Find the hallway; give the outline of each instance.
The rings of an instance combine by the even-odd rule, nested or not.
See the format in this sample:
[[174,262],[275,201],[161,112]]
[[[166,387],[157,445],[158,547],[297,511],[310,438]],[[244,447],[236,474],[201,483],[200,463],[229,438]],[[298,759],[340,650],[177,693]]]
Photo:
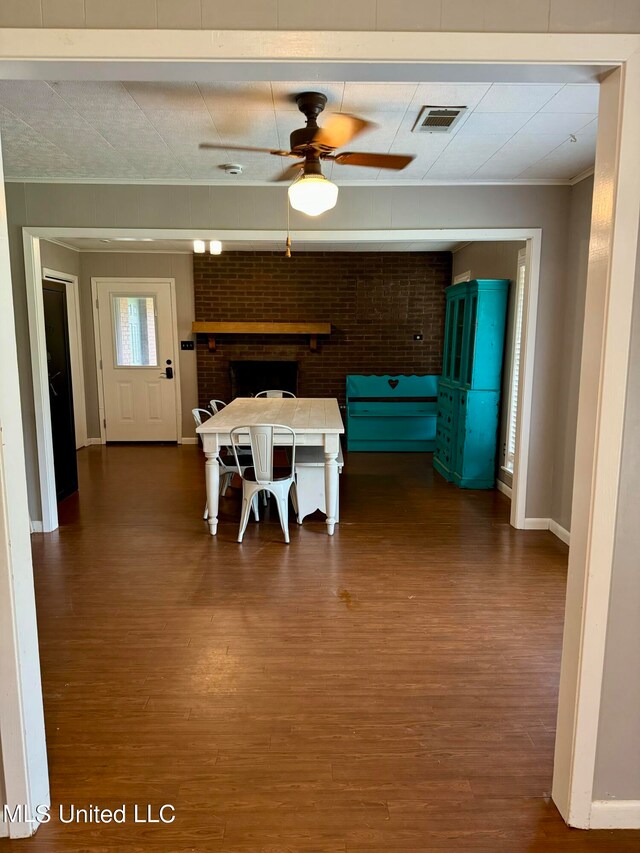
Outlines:
[[[291,546],[284,546],[276,518],[250,524],[242,547],[236,543],[239,493],[222,500],[219,535],[212,539],[200,517],[205,503],[202,453],[195,446],[94,446],[79,452],[80,493],[61,505],[61,528],[54,534],[33,536],[41,653],[54,818],[31,841],[0,843],[0,850],[203,851],[230,853],[456,853],[479,851],[498,853],[625,853],[639,848],[640,833],[569,831],[549,800],[568,549],[548,532],[517,532],[508,525],[509,501],[496,491],[465,492],[448,485],[432,471],[430,454],[360,454],[348,455],[341,481],[341,522],[331,539],[321,519],[291,526]],[[172,824],[62,825],[56,817],[60,802],[77,806],[174,805],[176,818]]]

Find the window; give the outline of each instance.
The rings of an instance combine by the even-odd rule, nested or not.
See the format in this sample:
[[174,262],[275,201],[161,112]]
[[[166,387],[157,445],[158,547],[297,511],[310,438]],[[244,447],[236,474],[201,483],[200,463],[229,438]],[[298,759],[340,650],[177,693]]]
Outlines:
[[112,296],[116,350],[116,367],[138,367],[157,366],[156,327],[156,314],[155,297],[123,296]]
[[526,250],[522,249],[518,254],[518,261],[515,300],[515,308],[510,383],[508,402],[508,414],[506,448],[504,468],[513,474],[516,446],[517,412],[521,357],[522,332],[524,305],[524,290],[526,274]]

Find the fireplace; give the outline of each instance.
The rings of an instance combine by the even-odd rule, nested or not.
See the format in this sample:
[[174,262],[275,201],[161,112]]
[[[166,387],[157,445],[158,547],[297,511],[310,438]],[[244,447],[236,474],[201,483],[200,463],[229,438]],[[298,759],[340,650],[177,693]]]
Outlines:
[[258,392],[266,390],[285,390],[297,395],[297,381],[298,365],[297,361],[238,360],[237,360],[230,362],[229,366],[232,398],[255,396]]

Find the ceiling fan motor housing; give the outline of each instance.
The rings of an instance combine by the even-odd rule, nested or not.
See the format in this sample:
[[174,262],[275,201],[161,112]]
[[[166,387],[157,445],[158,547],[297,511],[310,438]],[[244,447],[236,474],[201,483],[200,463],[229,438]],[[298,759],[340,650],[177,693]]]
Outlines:
[[323,93],[315,92],[304,92],[296,95],[296,102],[300,111],[304,114],[307,120],[306,127],[293,131],[290,136],[290,148],[293,153],[303,156],[318,130],[317,119],[320,114],[324,109],[327,102],[327,98]]

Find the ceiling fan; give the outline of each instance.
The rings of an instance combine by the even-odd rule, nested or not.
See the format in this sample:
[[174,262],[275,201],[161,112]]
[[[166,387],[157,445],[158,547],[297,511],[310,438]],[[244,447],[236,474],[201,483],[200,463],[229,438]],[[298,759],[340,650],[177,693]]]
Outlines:
[[360,134],[374,126],[372,122],[347,114],[334,114],[323,127],[318,126],[317,118],[326,106],[327,96],[318,92],[302,92],[295,97],[299,110],[306,116],[306,126],[290,133],[290,151],[235,145],[224,145],[204,142],[199,145],[201,149],[249,151],[268,153],[276,156],[301,158],[273,179],[279,181],[295,179],[288,191],[290,204],[295,209],[312,216],[318,215],[334,207],[338,197],[338,187],[322,175],[321,166],[322,159],[344,165],[400,170],[404,168],[415,158],[411,155],[356,152],[334,153]]

